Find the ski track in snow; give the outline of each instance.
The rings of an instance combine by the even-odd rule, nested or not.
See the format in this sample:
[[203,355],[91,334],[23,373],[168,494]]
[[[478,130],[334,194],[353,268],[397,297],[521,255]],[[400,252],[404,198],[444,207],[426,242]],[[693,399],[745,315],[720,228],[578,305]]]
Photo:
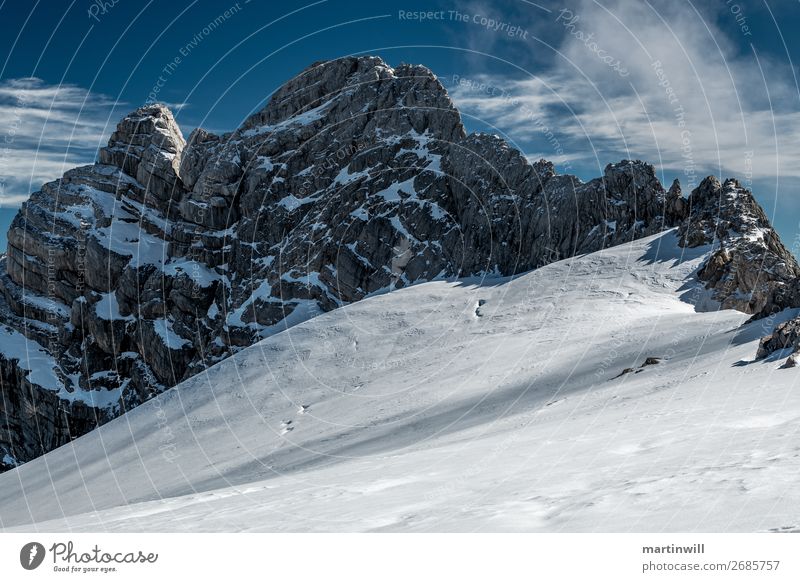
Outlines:
[[[749,316],[733,311],[703,312],[708,300],[688,279],[704,258],[702,251],[677,248],[673,231],[603,251],[556,263],[513,279],[425,283],[369,299],[315,318],[262,341],[76,441],[0,476],[0,528],[9,531],[795,531],[800,530],[800,460],[798,371],[779,369],[779,360],[752,361],[766,322],[745,323]],[[663,361],[640,368],[650,356]]]

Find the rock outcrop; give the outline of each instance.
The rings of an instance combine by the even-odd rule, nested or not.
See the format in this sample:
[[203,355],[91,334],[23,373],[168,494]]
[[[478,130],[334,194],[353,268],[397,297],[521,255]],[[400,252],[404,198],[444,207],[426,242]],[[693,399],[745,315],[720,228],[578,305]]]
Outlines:
[[753,314],[755,318],[760,318],[800,304],[800,296],[796,284],[800,269],[796,260],[784,245],[772,227],[766,215],[749,190],[742,187],[736,179],[728,179],[722,184],[713,176],[705,179],[690,195],[688,201],[691,219],[684,222],[680,229],[681,242],[687,246],[713,245],[713,252],[697,275],[713,292],[713,297],[725,309],[733,309]]
[[[679,231],[681,244],[691,247],[709,245],[712,249],[710,256],[698,271],[697,276],[711,292],[712,296],[723,309],[735,309],[752,315],[754,320],[770,317],[786,309],[800,306],[800,267],[792,254],[783,244],[751,192],[734,179],[729,179],[722,183],[715,177],[711,176],[704,179],[688,198],[689,218],[681,224]],[[800,317],[777,325],[770,334],[761,339],[756,358],[763,359],[777,351],[787,349],[800,350]],[[794,367],[795,357],[791,354],[784,367]],[[771,320],[767,320],[767,328],[772,326]]]
[[776,352],[789,349],[796,351],[800,345],[800,319],[791,319],[776,326],[772,333],[762,338],[756,356],[757,359],[762,359]]
[[[548,161],[532,163],[496,135],[466,134],[458,112],[438,79],[425,66],[401,65],[393,69],[377,57],[350,57],[312,65],[274,94],[267,106],[230,133],[218,136],[197,128],[185,142],[172,114],[160,104],[140,108],[121,121],[96,164],[75,169],[31,195],[11,225],[7,254],[0,263],[0,419],[0,469],[7,469],[66,442],[258,340],[315,315],[378,292],[436,278],[511,275],[580,253],[591,252],[679,225],[686,244],[709,244],[724,238],[727,255],[706,265],[701,275],[718,293],[722,304],[759,314],[783,306],[778,291],[798,268],[737,184],[706,182],[686,201],[677,182],[666,192],[649,164],[633,160],[607,166],[603,176],[585,183],[573,176],[559,175]],[[756,221],[716,223],[714,205],[722,201],[738,213],[742,201]],[[765,260],[772,278],[753,277],[743,261],[765,249],[774,255]]]

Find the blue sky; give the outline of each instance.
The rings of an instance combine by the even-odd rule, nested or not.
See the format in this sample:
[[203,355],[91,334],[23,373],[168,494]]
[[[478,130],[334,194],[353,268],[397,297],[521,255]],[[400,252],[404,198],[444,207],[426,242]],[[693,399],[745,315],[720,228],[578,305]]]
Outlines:
[[28,194],[69,167],[92,161],[122,115],[154,97],[171,105],[185,134],[198,125],[217,132],[232,130],[250,113],[264,106],[272,91],[312,62],[352,54],[380,54],[388,63],[412,62],[425,64],[441,77],[463,114],[468,129],[499,132],[532,158],[548,157],[562,170],[587,178],[599,175],[606,163],[632,157],[652,162],[667,185],[677,176],[687,190],[706,175],[736,176],[752,187],[789,247],[794,246],[800,220],[800,88],[796,63],[800,62],[800,3],[793,1],[600,0],[457,2],[245,1],[133,2],[129,0],[54,2],[1,2],[0,7],[0,44],[5,58],[0,71],[0,187],[0,230],[4,233],[11,215]]

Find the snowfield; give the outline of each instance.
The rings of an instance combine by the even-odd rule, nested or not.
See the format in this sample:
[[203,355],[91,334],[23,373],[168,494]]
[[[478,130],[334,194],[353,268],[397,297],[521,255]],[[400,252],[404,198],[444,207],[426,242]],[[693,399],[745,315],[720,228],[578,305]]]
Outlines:
[[796,311],[746,325],[747,314],[716,310],[690,276],[710,249],[679,249],[673,231],[554,264],[512,279],[426,283],[375,297],[320,316],[264,340],[74,442],[0,476],[0,528],[10,531],[755,531],[800,529],[800,409],[799,370],[779,369],[785,357],[753,362],[759,338]]

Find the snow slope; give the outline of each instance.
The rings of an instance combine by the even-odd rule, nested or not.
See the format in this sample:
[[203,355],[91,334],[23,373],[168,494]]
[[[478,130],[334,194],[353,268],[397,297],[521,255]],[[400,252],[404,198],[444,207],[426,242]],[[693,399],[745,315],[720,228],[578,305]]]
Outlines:
[[[735,311],[709,311],[704,291],[694,287],[690,276],[708,249],[679,250],[673,231],[600,252],[556,263],[511,280],[433,282],[374,297],[305,322],[245,350],[105,426],[0,477],[0,524],[5,530],[225,531],[356,531],[375,530],[452,531],[745,531],[800,528],[800,492],[796,486],[800,465],[800,372],[779,368],[782,360],[752,362],[759,339],[778,319],[743,325],[748,317]],[[663,362],[638,369],[647,357],[663,357]],[[616,377],[629,366],[638,370]]]

